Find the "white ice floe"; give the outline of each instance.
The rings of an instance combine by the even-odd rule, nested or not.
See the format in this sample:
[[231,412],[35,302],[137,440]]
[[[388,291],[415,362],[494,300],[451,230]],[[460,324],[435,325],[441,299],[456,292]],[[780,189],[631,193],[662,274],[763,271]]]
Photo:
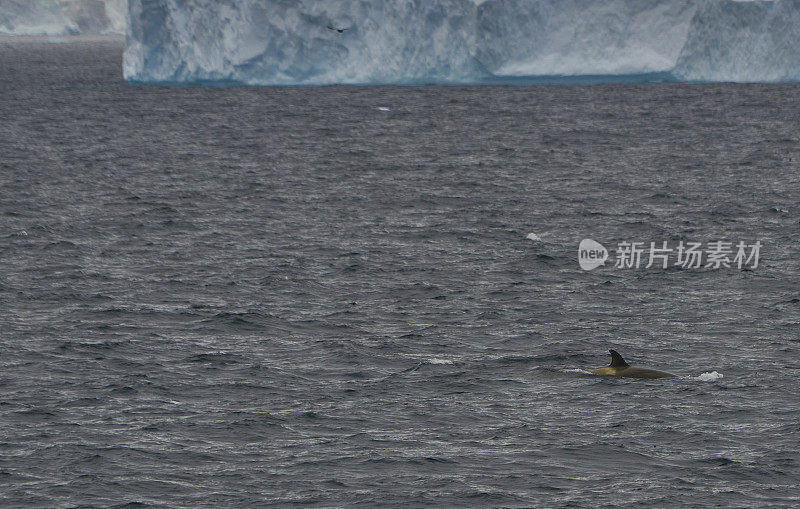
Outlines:
[[710,372],[705,372],[695,378],[696,380],[710,382],[718,380],[723,378],[724,376],[723,374],[716,371]]

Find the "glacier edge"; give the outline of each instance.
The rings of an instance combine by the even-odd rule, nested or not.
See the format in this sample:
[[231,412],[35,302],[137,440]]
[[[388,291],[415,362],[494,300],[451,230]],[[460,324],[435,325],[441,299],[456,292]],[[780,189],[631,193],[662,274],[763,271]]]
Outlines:
[[[395,84],[502,82],[530,76],[655,76],[684,81],[792,81],[800,79],[800,0],[610,0],[603,2],[589,0],[130,0],[128,6],[128,33],[122,68],[126,80],[145,83],[235,83],[260,85]],[[327,27],[347,29],[341,33]]]

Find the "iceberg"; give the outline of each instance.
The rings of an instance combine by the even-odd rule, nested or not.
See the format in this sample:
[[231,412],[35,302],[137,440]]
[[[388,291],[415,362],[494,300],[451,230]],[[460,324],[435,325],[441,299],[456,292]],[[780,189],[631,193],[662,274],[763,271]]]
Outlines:
[[53,36],[87,34],[124,34],[126,29],[127,0],[0,0],[0,35],[48,35]]
[[125,79],[142,82],[230,82],[277,85],[296,84],[469,82],[481,74],[472,53],[475,44],[476,4],[471,0],[194,0],[180,2],[173,0],[129,0],[129,28],[123,66]]
[[259,85],[498,83],[533,77],[609,76],[623,82],[626,76],[660,76],[659,80],[694,81],[800,81],[800,0],[263,0],[129,0],[127,39],[122,71],[128,81],[147,83],[235,83]]
[[775,82],[800,80],[800,0],[784,0],[741,2],[726,0],[710,0],[701,5],[694,18],[684,46],[673,71],[676,78],[688,81]]
[[695,0],[497,0],[484,3],[478,8],[478,37],[475,56],[489,71],[498,76],[574,75],[608,75],[639,74],[669,71],[675,64],[685,41],[697,4]]

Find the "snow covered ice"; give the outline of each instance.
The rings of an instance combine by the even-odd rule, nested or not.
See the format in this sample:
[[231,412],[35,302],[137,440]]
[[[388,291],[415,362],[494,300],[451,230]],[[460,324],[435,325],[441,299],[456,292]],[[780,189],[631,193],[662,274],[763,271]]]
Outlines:
[[349,83],[476,83],[530,76],[619,76],[658,73],[683,81],[783,81],[800,79],[800,0],[604,0],[195,0],[129,0],[128,41],[124,57],[124,76],[134,82],[198,83],[203,82],[289,85]]

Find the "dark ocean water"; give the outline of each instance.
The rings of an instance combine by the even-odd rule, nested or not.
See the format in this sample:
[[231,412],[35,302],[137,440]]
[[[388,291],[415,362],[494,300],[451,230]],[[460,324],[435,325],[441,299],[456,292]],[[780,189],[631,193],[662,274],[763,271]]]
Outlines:
[[[97,39],[58,44],[26,39],[1,39],[0,55],[0,506],[15,507],[426,506],[438,507],[789,506],[800,504],[800,342],[800,85],[620,85],[255,88],[130,87],[120,79],[121,41]],[[761,241],[761,260],[754,270],[600,268],[586,273],[577,264],[577,245],[585,237],[613,248],[619,241]],[[608,364],[607,348],[617,348],[631,363],[672,371],[677,379],[639,380],[589,376],[584,371]]]

